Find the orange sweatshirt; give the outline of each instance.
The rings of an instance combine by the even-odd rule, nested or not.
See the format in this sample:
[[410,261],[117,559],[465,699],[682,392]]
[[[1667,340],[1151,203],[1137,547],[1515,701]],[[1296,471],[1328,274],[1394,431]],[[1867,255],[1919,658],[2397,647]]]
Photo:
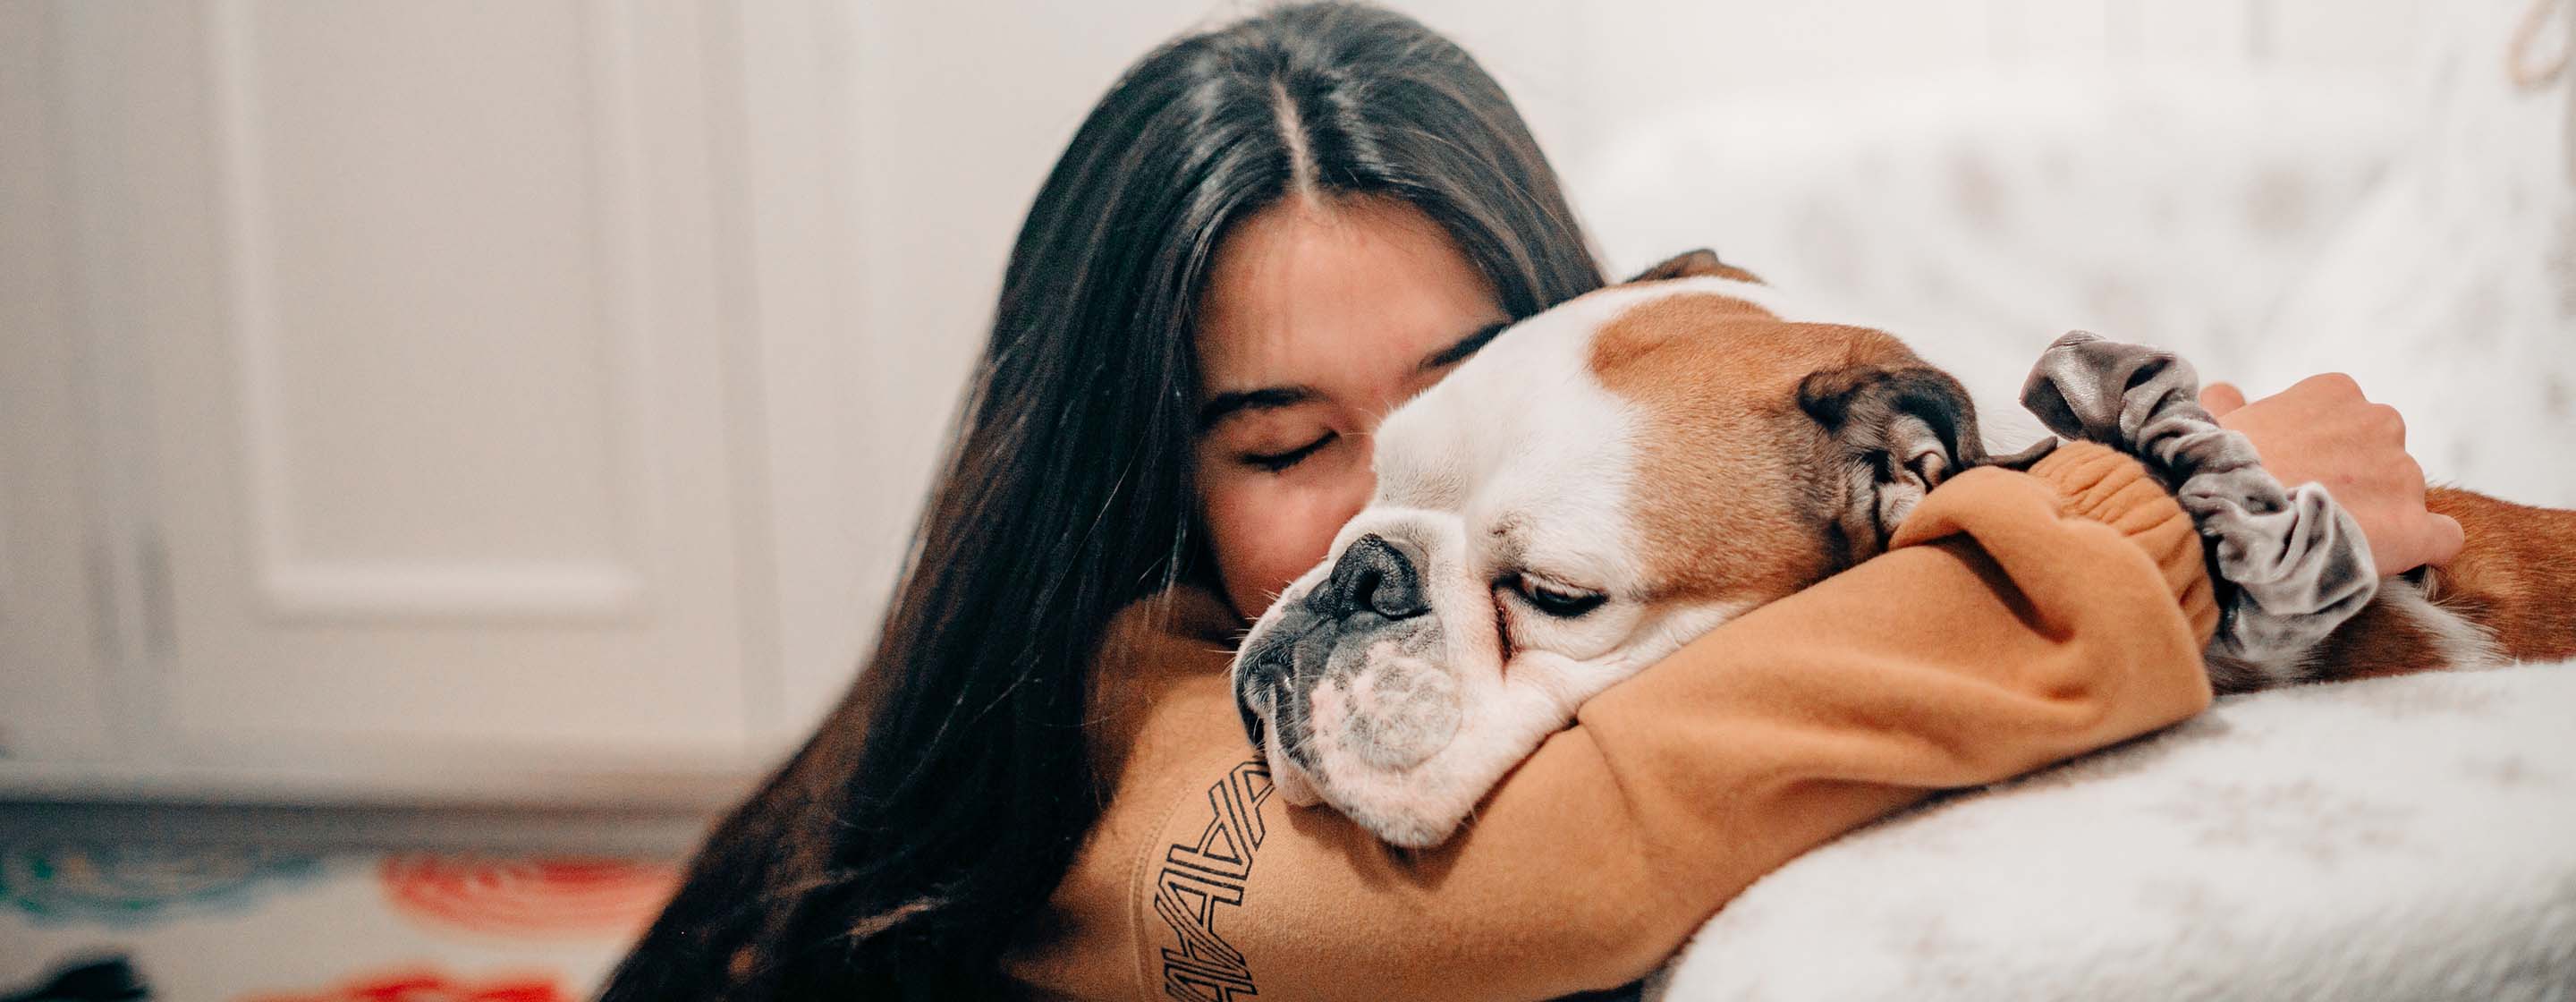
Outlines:
[[2096,445],[2069,444],[2026,473],[1975,469],[1932,491],[1903,525],[1890,552],[1719,628],[1595,698],[1490,794],[1468,826],[1435,851],[1397,853],[1327,808],[1293,809],[1275,797],[1230,700],[1228,649],[1242,622],[1211,595],[1186,593],[1163,629],[1141,608],[1122,615],[1099,667],[1093,753],[1112,796],[1040,927],[1007,967],[1036,997],[1092,999],[1516,999],[1614,987],[1648,974],[1735,893],[1805,850],[1943,790],[1995,782],[2175,723],[2210,701],[2200,654],[2217,621],[2198,537],[2188,519],[2134,461]]

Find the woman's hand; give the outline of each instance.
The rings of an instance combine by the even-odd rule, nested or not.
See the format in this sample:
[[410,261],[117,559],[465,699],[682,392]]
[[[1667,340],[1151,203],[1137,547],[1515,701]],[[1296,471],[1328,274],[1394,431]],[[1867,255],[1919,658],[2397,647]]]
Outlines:
[[2202,391],[2201,402],[2223,426],[2247,435],[2266,466],[2284,485],[2318,482],[2354,517],[2366,538],[2374,561],[2382,575],[2395,575],[2425,564],[2440,564],[2454,557],[2463,546],[2463,530],[2455,519],[2427,511],[2423,470],[2405,450],[2405,423],[2395,408],[2367,400],[2351,376],[2335,373],[2310,377],[2282,392],[2248,404],[2241,391],[2228,383],[2213,383]]

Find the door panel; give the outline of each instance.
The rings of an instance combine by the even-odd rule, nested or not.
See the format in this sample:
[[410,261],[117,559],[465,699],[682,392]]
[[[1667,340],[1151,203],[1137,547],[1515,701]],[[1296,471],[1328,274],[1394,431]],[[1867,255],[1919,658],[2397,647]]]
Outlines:
[[92,95],[103,131],[79,151],[97,203],[124,207],[87,220],[120,253],[97,263],[107,280],[138,283],[135,326],[156,478],[153,511],[169,609],[159,662],[170,753],[305,764],[332,753],[560,765],[523,756],[536,750],[655,758],[736,751],[746,730],[742,639],[725,369],[701,60],[689,11],[607,3],[228,3],[192,8],[83,5],[69,11],[75,92]]
[[104,553],[95,530],[95,440],[74,302],[62,205],[70,188],[61,157],[61,125],[43,78],[48,69],[49,11],[38,4],[0,4],[0,135],[12,138],[0,144],[0,759],[97,759],[114,749],[106,707],[114,645]]

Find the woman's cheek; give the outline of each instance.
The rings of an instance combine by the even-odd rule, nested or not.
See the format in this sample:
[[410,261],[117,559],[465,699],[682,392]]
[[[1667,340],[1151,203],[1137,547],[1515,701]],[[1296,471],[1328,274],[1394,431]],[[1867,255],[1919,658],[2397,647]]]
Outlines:
[[1296,477],[1294,469],[1284,476],[1258,471],[1226,476],[1210,486],[1207,515],[1213,542],[1228,596],[1244,616],[1258,616],[1276,595],[1327,556],[1334,534],[1366,501],[1369,487],[1364,477],[1355,485],[1343,470],[1316,470],[1318,476]]
[[1242,616],[1255,617],[1265,610],[1275,587],[1263,585],[1269,576],[1262,555],[1268,535],[1265,515],[1276,511],[1275,501],[1257,471],[1230,471],[1205,479],[1204,512],[1211,543],[1226,596]]

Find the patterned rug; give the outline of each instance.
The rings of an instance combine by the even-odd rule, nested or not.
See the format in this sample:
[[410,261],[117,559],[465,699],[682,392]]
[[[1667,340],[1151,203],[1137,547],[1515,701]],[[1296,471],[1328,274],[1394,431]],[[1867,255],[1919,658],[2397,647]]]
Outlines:
[[669,861],[368,853],[315,856],[258,849],[64,843],[0,846],[0,1002],[145,998],[213,1002],[566,1002],[588,996],[671,890],[677,871]]

